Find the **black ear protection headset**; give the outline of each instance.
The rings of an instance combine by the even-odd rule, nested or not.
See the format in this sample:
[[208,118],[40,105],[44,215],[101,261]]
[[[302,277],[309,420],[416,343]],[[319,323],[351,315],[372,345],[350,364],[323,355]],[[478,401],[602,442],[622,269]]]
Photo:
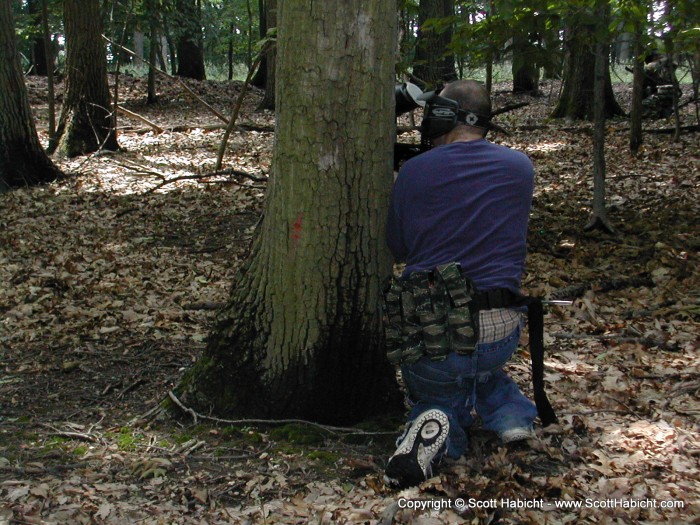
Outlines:
[[395,86],[396,117],[420,106],[424,107],[423,119],[420,127],[421,135],[421,146],[420,151],[428,151],[432,146],[432,140],[451,131],[459,124],[463,124],[480,128],[497,131],[508,134],[506,130],[491,121],[491,116],[481,115],[473,111],[460,109],[457,101],[439,95],[434,91],[423,93],[415,84],[405,83]]
[[423,119],[421,125],[421,135],[423,139],[430,141],[449,132],[459,124],[463,124],[488,130],[498,128],[492,124],[490,116],[480,115],[470,110],[464,110],[459,108],[459,103],[455,100],[440,96],[433,92],[423,94],[420,98],[425,101],[425,107]]

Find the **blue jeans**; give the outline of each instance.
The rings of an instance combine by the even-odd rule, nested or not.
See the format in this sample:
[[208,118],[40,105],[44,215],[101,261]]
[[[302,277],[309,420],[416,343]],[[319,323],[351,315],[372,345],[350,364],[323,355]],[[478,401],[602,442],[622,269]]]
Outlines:
[[516,384],[502,369],[517,348],[521,328],[517,329],[501,340],[490,343],[478,343],[475,352],[469,357],[452,352],[444,361],[434,361],[426,357],[413,364],[404,364],[401,368],[412,408],[409,414],[409,422],[428,409],[437,408],[445,412],[449,418],[450,430],[447,442],[446,456],[457,459],[465,453],[468,445],[468,437],[466,431],[473,423],[472,408],[481,417],[483,428],[499,433],[512,428],[522,427],[531,428],[537,413],[535,405],[522,394]]

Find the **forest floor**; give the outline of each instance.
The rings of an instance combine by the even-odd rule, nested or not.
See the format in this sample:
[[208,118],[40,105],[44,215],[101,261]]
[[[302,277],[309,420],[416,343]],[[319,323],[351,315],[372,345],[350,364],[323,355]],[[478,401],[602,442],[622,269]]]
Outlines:
[[[590,124],[548,120],[559,86],[545,83],[543,97],[512,96],[499,84],[494,107],[525,101],[530,105],[501,115],[498,121],[512,132],[492,139],[527,152],[536,163],[537,179],[524,288],[531,293],[575,299],[572,307],[551,307],[546,316],[546,382],[561,423],[542,429],[528,447],[505,448],[486,432],[473,428],[470,454],[420,486],[397,493],[382,484],[383,467],[402,424],[400,415],[364,424],[355,432],[297,424],[217,422],[186,414],[179,418],[154,420],[146,415],[164,399],[202,350],[218,306],[222,304],[260,216],[271,159],[273,114],[254,110],[262,94],[254,90],[247,96],[240,121],[247,128],[233,133],[224,162],[229,174],[212,175],[223,123],[187,95],[175,81],[159,82],[160,103],[148,107],[144,80],[121,77],[120,103],[166,129],[161,133],[120,114],[120,152],[56,161],[69,177],[51,185],[0,194],[0,524],[421,524],[700,523],[700,359],[697,354],[700,322],[699,222],[700,142],[696,131],[674,142],[671,134],[648,133],[637,157],[628,153],[628,120],[610,120],[607,130],[607,183],[609,218],[617,233],[585,232],[592,192],[592,136]],[[210,104],[227,115],[241,85],[237,83],[189,83]],[[46,140],[46,85],[30,78],[30,97]],[[527,345],[508,366],[526,393],[530,391]],[[698,124],[692,103],[683,109],[682,125]],[[617,99],[627,108],[631,86],[616,84]],[[671,120],[645,121],[645,128],[669,128]]]

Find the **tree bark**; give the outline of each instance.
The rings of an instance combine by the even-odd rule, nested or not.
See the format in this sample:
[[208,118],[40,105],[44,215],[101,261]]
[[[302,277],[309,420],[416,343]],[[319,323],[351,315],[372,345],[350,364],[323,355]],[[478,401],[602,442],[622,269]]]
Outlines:
[[263,219],[256,233],[251,254],[236,277],[228,304],[220,314],[204,355],[180,384],[180,399],[205,411],[260,417],[299,417],[332,423],[355,422],[374,411],[385,411],[396,385],[385,357],[378,308],[381,282],[391,273],[391,260],[382,235],[392,178],[391,156],[394,132],[393,91],[396,2],[356,0],[309,3],[303,0],[287,0],[278,6],[277,125],[273,167]]
[[[46,49],[44,41],[43,32],[37,32],[37,36],[32,39],[32,68],[30,74],[41,76],[46,76],[48,71],[48,65]],[[27,3],[28,14],[32,17],[37,29],[41,27],[42,16],[41,13],[41,8],[37,0],[28,0]]]
[[160,34],[158,26],[158,17],[157,6],[154,0],[148,0],[145,5],[147,13],[149,28],[149,47],[147,101],[147,104],[154,104],[158,102],[158,98],[156,88],[156,61],[158,57]]
[[106,54],[102,39],[102,27],[99,4],[99,0],[64,0],[64,19],[66,43],[66,87],[61,114],[57,128],[57,153],[71,157],[93,152],[99,149],[114,150],[118,149],[114,115],[111,108],[107,72]]
[[514,36],[512,69],[513,79],[513,93],[526,93],[537,94],[539,90],[539,84],[540,74],[538,65],[536,64],[534,46],[530,41],[528,35],[524,34],[518,34]]
[[179,35],[177,42],[177,76],[201,81],[206,79],[203,49],[200,44],[201,38],[201,25],[198,12],[192,0],[179,0],[177,4],[179,25],[178,29]]
[[[264,56],[259,70],[266,69],[264,77],[265,81],[265,94],[257,109],[260,110],[275,110],[275,84],[276,46],[273,46]],[[269,29],[277,28],[277,0],[266,0],[265,13],[266,18],[265,27]]]
[[427,30],[424,27],[426,20],[451,16],[454,14],[454,0],[420,0],[418,19],[418,32],[413,75],[422,81],[428,86],[433,86],[457,79],[453,55],[448,48],[452,38],[452,30],[447,30],[439,33],[433,29]]
[[47,59],[47,77],[48,119],[49,149],[52,149],[56,143],[55,87],[54,86],[54,65],[53,46],[51,38],[48,16],[48,9],[47,0],[41,0],[43,42],[44,40],[45,55]]
[[608,30],[609,10],[607,0],[596,0],[595,12],[599,27],[597,32],[598,36],[595,45],[594,76],[594,134],[593,171],[594,185],[593,212],[591,220],[585,228],[587,230],[598,229],[614,234],[614,230],[607,219],[605,183],[606,172],[605,153],[605,124],[606,120],[605,111],[605,91],[606,71],[609,75],[608,62],[608,51],[609,47],[608,36]]
[[21,70],[10,2],[0,2],[0,193],[10,188],[52,181],[62,174],[48,158],[39,142]]
[[[593,119],[593,92],[595,61],[595,25],[588,25],[578,22],[574,23],[569,21],[567,29],[567,60],[564,76],[564,85],[560,99],[552,115],[554,118]],[[606,51],[606,69],[604,75],[604,92],[605,102],[604,113],[607,118],[624,113],[614,98],[609,69],[609,59]]]
[[[266,0],[258,0],[259,28],[259,35],[260,41],[266,37],[268,28],[267,21],[267,4]],[[266,62],[267,58],[264,56],[259,68],[251,83],[258,88],[264,88],[266,84],[267,67]]]
[[631,111],[630,140],[630,150],[634,155],[638,152],[643,142],[642,121],[642,108],[644,73],[644,67],[642,35],[642,25],[640,21],[635,22],[634,41],[633,88]]

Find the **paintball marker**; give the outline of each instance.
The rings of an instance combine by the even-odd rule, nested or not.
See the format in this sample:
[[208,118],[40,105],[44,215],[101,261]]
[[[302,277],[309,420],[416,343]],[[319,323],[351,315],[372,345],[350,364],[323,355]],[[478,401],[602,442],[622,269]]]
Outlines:
[[[420,106],[424,106],[425,102],[418,98],[424,93],[419,87],[411,83],[403,83],[395,85],[395,115],[398,117]],[[421,140],[421,144],[395,142],[394,149],[394,170],[398,171],[402,163],[411,158],[430,149],[429,144]]]

